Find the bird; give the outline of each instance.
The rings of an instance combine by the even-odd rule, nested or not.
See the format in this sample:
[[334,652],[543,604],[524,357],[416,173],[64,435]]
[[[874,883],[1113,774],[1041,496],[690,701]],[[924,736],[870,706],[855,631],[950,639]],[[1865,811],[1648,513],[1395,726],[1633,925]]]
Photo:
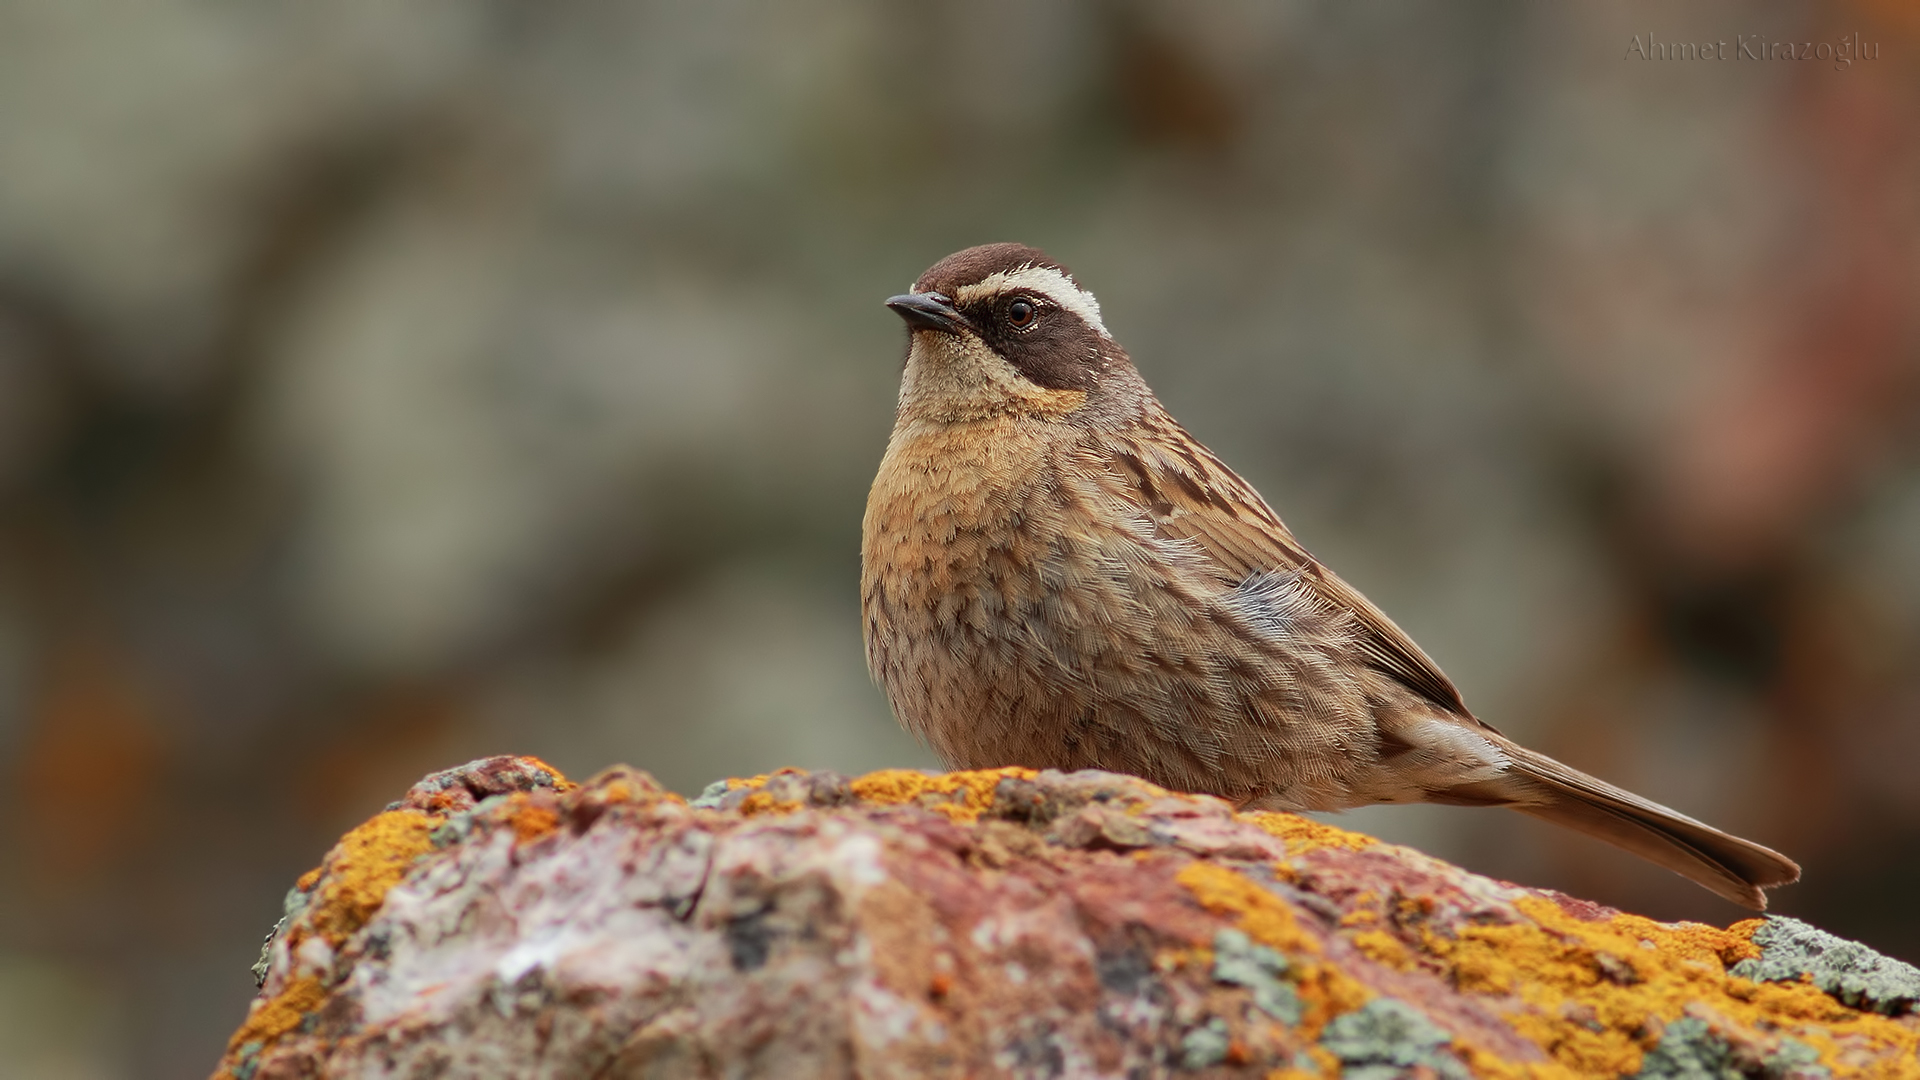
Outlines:
[[1099,303],[1066,267],[1032,246],[996,242],[947,255],[886,304],[909,328],[894,425],[868,497],[862,528],[861,608],[867,665],[899,721],[953,770],[1008,766],[1129,773],[1171,790],[1216,795],[1245,810],[1323,811],[1406,802],[1505,807],[1594,836],[1685,876],[1733,903],[1764,911],[1767,889],[1799,879],[1794,861],[1523,747],[1471,713],[1451,679],[1389,616],[1310,554],[1255,489],[1171,418],[1104,323]]

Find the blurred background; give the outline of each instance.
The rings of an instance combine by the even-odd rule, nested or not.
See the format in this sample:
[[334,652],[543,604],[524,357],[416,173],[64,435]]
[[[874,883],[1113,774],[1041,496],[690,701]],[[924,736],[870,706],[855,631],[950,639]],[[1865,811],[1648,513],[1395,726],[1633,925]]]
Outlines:
[[[575,777],[628,761],[680,791],[785,765],[856,771],[934,762],[894,725],[864,670],[857,617],[858,519],[888,431],[905,334],[879,302],[954,248],[1018,238],[1073,265],[1172,412],[1268,495],[1307,545],[1391,612],[1447,668],[1478,713],[1529,744],[1799,858],[1807,874],[1775,907],[1914,961],[1920,952],[1920,341],[1920,18],[1904,4],[982,3],[342,3],[0,2],[0,1074],[65,1080],[205,1076],[253,992],[248,968],[287,888],[337,837],[429,771],[489,753],[538,753]],[[1656,915],[1727,923],[1741,913],[1668,873],[1511,813],[1391,807],[1344,822],[1510,878]],[[1758,60],[1783,43],[1859,41],[1853,62]],[[1641,59],[1648,46],[1723,41],[1726,60]]]

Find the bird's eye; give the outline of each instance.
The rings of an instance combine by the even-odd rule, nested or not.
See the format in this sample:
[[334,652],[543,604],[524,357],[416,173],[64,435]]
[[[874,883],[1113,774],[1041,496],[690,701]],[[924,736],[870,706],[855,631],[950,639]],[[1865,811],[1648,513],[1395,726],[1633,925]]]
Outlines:
[[1036,322],[1038,315],[1038,307],[1026,299],[1015,299],[1007,307],[1007,321],[1014,329],[1023,330],[1029,328]]

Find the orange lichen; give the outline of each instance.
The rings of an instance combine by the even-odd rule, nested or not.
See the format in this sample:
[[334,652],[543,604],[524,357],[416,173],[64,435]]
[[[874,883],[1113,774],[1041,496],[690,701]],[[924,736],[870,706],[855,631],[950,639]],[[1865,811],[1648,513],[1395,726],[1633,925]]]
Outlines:
[[472,797],[469,792],[458,789],[447,789],[433,792],[424,797],[424,811],[436,813],[449,813],[458,811]]
[[805,801],[777,798],[771,793],[761,790],[776,777],[792,775],[805,776],[805,770],[793,767],[783,767],[772,772],[745,778],[728,778],[724,781],[729,792],[747,789],[753,791],[735,808],[744,817],[772,813],[784,814],[806,809]]
[[1723,961],[1730,966],[1739,960],[1761,957],[1761,949],[1751,941],[1752,936],[1767,923],[1764,918],[1750,918],[1735,922],[1728,927],[1725,933],[1736,940],[1737,953],[1722,955]]
[[[928,773],[915,770],[882,770],[851,780],[850,791],[860,801],[876,805],[902,805],[915,802],[960,824],[971,824],[992,805],[994,790],[1000,781],[1007,778],[1034,779],[1036,771],[1015,766],[996,769],[945,773]],[[738,811],[747,816],[768,813],[787,813],[805,809],[805,802],[776,798],[774,794],[763,790],[773,778],[787,774],[804,775],[804,771],[790,768],[746,778],[728,778],[728,790],[756,789],[738,805]]]
[[1256,811],[1240,815],[1266,832],[1286,842],[1290,854],[1300,854],[1323,848],[1335,848],[1359,852],[1380,843],[1375,838],[1335,827],[1290,812]]
[[552,806],[536,802],[524,793],[517,793],[509,797],[505,810],[518,843],[527,843],[554,832],[559,826],[559,815]]
[[[1548,1054],[1548,1062],[1520,1064],[1459,1039],[1454,1046],[1476,1075],[1491,1077],[1567,1077],[1633,1074],[1666,1024],[1687,1015],[1710,1016],[1716,1028],[1788,1035],[1812,1047],[1834,1076],[1920,1076],[1920,1031],[1890,1018],[1847,1008],[1808,984],[1758,984],[1726,975],[1726,966],[1756,952],[1748,939],[1757,921],[1726,930],[1695,924],[1667,925],[1629,914],[1587,922],[1545,898],[1523,897],[1514,902],[1526,920],[1509,925],[1465,925],[1455,937],[1424,931],[1424,951],[1444,962],[1461,991],[1514,998],[1509,1024]],[[1175,877],[1209,911],[1231,914],[1249,937],[1294,956],[1319,954],[1318,942],[1296,922],[1290,906],[1258,882],[1219,864],[1196,861]],[[1364,1006],[1372,991],[1330,963],[1309,961],[1298,966],[1299,992],[1308,1009],[1300,1031],[1310,1037],[1331,1018]],[[1376,924],[1378,919],[1365,909],[1344,922],[1372,927],[1353,934],[1354,945],[1377,961],[1405,970],[1416,964],[1415,950]],[[1849,1062],[1848,1047],[1871,1050],[1881,1062],[1871,1067]],[[1884,1063],[1887,1052],[1915,1065],[1905,1073]]]
[[1190,967],[1196,970],[1211,968],[1215,956],[1210,948],[1188,948],[1176,946],[1171,946],[1156,950],[1153,961],[1154,969],[1164,974],[1169,974],[1184,970]]
[[1316,1067],[1318,1071],[1291,1067],[1281,1069],[1269,1073],[1266,1080],[1320,1080],[1340,1077],[1342,1070],[1341,1063],[1332,1053],[1319,1046],[1310,1046],[1303,1053]]
[[739,805],[738,812],[744,816],[753,816],[766,813],[789,813],[806,808],[804,803],[792,800],[780,800],[765,791],[757,791],[747,796]]
[[632,785],[624,780],[614,780],[607,783],[599,789],[599,795],[604,801],[622,803],[638,801],[638,794]]
[[[319,890],[308,909],[288,930],[288,948],[297,950],[303,940],[316,935],[336,948],[367,923],[418,858],[433,851],[432,833],[445,821],[445,815],[413,809],[399,809],[380,813],[342,837],[321,866],[304,873],[296,884],[302,891]],[[299,1027],[306,1016],[324,1005],[328,994],[327,984],[313,974],[291,978],[279,994],[256,1006],[230,1041],[222,1075],[231,1075],[234,1061],[243,1048],[265,1049]],[[559,816],[553,806],[536,803],[527,793],[515,793],[501,810],[521,843],[557,829]],[[561,792],[577,788],[552,767],[531,757],[520,759],[548,772]]]
[[547,773],[552,777],[556,793],[564,794],[576,789],[579,785],[569,779],[559,770],[540,758],[530,755],[518,755],[516,759],[523,764],[531,766]]
[[[317,934],[335,948],[366,924],[417,857],[432,850],[431,832],[444,820],[441,816],[408,809],[383,812],[350,832],[330,852],[324,865],[300,878],[304,889],[319,885],[319,894],[305,915],[288,931],[289,948],[297,949],[303,939]],[[324,1004],[329,990],[317,976],[304,975],[291,979],[279,994],[256,1007],[230,1041],[225,1069],[229,1076],[234,1055],[249,1044],[267,1048],[300,1025],[304,1017]]]
[[591,820],[612,806],[650,807],[664,802],[684,806],[688,802],[683,796],[660,788],[652,777],[626,766],[617,765],[601,770],[580,785],[575,785],[561,801],[563,815]]
[[387,892],[402,879],[415,858],[432,850],[431,834],[443,818],[413,810],[396,810],[379,814],[343,837],[328,857],[318,899],[306,920],[306,925],[336,945],[361,928],[383,902]]
[[[409,797],[423,801],[412,803],[417,808],[436,813],[454,813],[471,806],[474,799],[482,797],[460,785],[449,785],[437,790]],[[576,790],[579,785],[567,779],[563,773],[541,759],[528,755],[516,755],[512,760],[516,769],[524,773],[544,772],[552,780],[552,790],[559,795]]]
[[1451,1045],[1473,1075],[1488,1080],[1580,1080],[1557,1063],[1516,1063],[1463,1039],[1456,1039]]
[[1236,915],[1238,928],[1256,941],[1290,955],[1319,954],[1319,941],[1299,927],[1290,906],[1259,883],[1234,870],[1212,862],[1195,861],[1179,870],[1174,879],[1189,890],[1203,907],[1210,911]]
[[1308,1037],[1315,1037],[1327,1021],[1358,1009],[1374,998],[1374,992],[1331,963],[1306,965],[1300,977],[1299,993],[1308,1008],[1300,1029]]
[[783,767],[770,773],[765,773],[745,778],[728,778],[725,782],[729,791],[745,788],[762,788],[774,777],[792,775],[800,776],[806,775],[806,771],[795,767]]
[[1407,970],[1413,967],[1415,962],[1407,947],[1398,938],[1382,930],[1375,929],[1356,933],[1353,937],[1353,943],[1363,954],[1380,963],[1398,970]]
[[229,1059],[249,1043],[269,1046],[300,1026],[305,1016],[320,1007],[326,999],[327,991],[319,979],[307,976],[290,981],[279,994],[253,1008],[245,1021],[229,1040],[227,1055]]
[[992,806],[995,789],[1001,780],[1011,778],[1032,780],[1037,774],[1034,770],[1016,767],[934,774],[910,770],[883,770],[851,781],[851,792],[862,801],[883,806],[920,802],[928,795],[948,796],[944,799],[923,801],[929,808],[945,815],[957,823],[971,823]]
[[1342,927],[1368,926],[1377,925],[1381,920],[1381,914],[1377,906],[1379,900],[1377,895],[1370,891],[1362,891],[1354,896],[1350,902],[1356,905],[1355,909],[1344,914],[1339,921]]
[[1576,918],[1549,900],[1525,896],[1515,904],[1531,921],[1498,926],[1466,926],[1451,938],[1428,932],[1427,950],[1445,960],[1463,992],[1514,996],[1528,1007],[1509,1015],[1514,1029],[1540,1046],[1555,1062],[1578,1075],[1626,1075],[1639,1071],[1642,1055],[1666,1023],[1703,1008],[1731,1025],[1764,1031],[1780,1028],[1821,1052],[1823,1064],[1838,1077],[1864,1075],[1838,1052],[1836,1037],[1855,1036],[1878,1048],[1920,1052],[1920,1032],[1885,1017],[1849,1009],[1808,985],[1758,985],[1726,975],[1725,964],[1751,954],[1753,947],[1741,933],[1694,924],[1667,925],[1624,913],[1599,922]]
[[[1320,955],[1319,941],[1300,927],[1289,905],[1255,880],[1218,864],[1201,861],[1184,866],[1174,877],[1208,911],[1236,916],[1236,927],[1254,940],[1295,958]],[[1299,1029],[1310,1039],[1331,1019],[1360,1007],[1374,995],[1364,985],[1331,964],[1310,962],[1298,965],[1298,990],[1307,1010]]]

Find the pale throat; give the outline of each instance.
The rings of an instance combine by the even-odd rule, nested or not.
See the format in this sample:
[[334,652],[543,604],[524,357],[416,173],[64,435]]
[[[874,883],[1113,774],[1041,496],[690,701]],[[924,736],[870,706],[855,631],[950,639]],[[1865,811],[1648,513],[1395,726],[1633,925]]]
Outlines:
[[1084,406],[1087,395],[1083,390],[1051,389],[1037,385],[1018,373],[1007,361],[974,335],[915,331],[912,338],[899,396],[897,425],[904,428],[916,422],[946,424],[1014,415],[1057,418]]

